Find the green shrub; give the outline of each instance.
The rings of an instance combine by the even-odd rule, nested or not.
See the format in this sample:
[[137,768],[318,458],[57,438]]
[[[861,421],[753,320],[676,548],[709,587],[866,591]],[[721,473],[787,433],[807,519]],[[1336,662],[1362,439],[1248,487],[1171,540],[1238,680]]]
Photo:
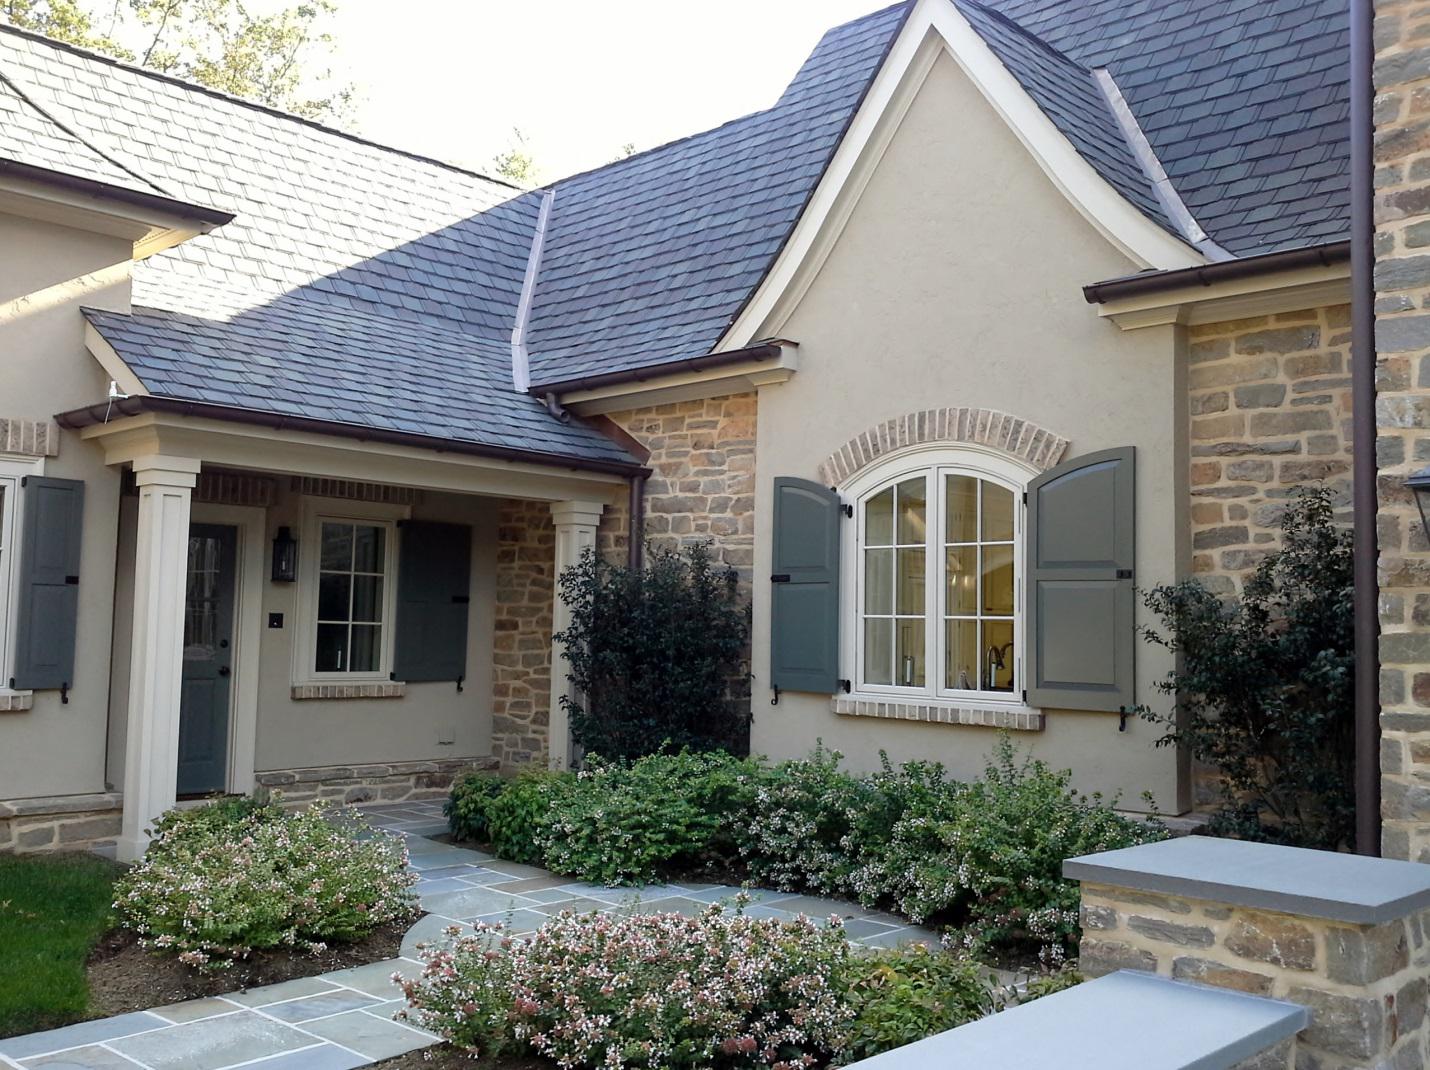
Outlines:
[[376,832],[354,815],[345,814],[342,826],[329,822],[321,805],[289,814],[274,805],[221,802],[190,810],[169,812],[157,821],[148,851],[117,883],[115,907],[124,925],[139,934],[144,947],[176,952],[181,961],[205,969],[225,968],[254,949],[280,947],[317,951],[331,942],[358,940],[380,925],[415,913],[415,898],[409,889],[418,877],[406,869],[407,853],[402,838]]
[[650,755],[629,763],[607,763],[592,755],[587,766],[554,799],[546,828],[544,859],[550,869],[588,881],[613,885],[654,882],[673,867],[685,869],[731,854],[730,817],[741,808],[740,800],[750,792],[756,764],[721,752],[695,753],[684,751],[675,755]]
[[1142,715],[1166,729],[1162,744],[1179,744],[1221,772],[1222,803],[1212,828],[1224,834],[1334,850],[1350,844],[1354,825],[1354,673],[1351,532],[1335,525],[1332,500],[1325,487],[1301,487],[1284,513],[1280,548],[1267,555],[1244,585],[1241,600],[1228,605],[1195,580],[1155,588],[1145,595],[1146,605],[1162,619],[1165,635],[1148,629],[1145,637],[1177,656],[1178,666],[1157,687],[1175,701],[1174,711],[1164,716],[1142,707]]
[[492,852],[500,858],[525,864],[541,865],[544,860],[545,832],[553,801],[571,778],[571,774],[555,774],[542,771],[528,771],[504,782],[500,793],[485,804],[486,830]]
[[835,1050],[851,1011],[842,982],[851,951],[843,930],[802,918],[791,921],[756,919],[713,906],[695,918],[672,914],[561,914],[528,937],[505,938],[500,926],[478,925],[476,933],[420,952],[427,963],[420,977],[403,985],[409,1006],[401,1015],[486,1059],[525,1049],[567,1068],[705,1070],[713,1067],[802,1066],[824,1062]]
[[589,751],[619,760],[665,751],[723,749],[741,753],[748,747],[748,706],[732,699],[732,686],[745,671],[749,610],[738,592],[735,571],[714,566],[706,545],[696,544],[682,554],[664,550],[651,552],[643,569],[633,570],[607,562],[590,550],[560,578],[560,595],[571,611],[571,624],[557,638],[565,642],[572,681],[582,700],[562,699],[570,715],[573,738]]
[[458,779],[454,784],[443,808],[453,838],[460,841],[486,841],[489,837],[487,814],[488,805],[503,793],[506,784],[496,773],[472,773]]
[[902,948],[851,957],[846,974],[846,991],[853,1015],[839,1047],[839,1065],[865,1059],[988,1015],[995,1010],[995,977],[967,954],[934,949],[915,944]]

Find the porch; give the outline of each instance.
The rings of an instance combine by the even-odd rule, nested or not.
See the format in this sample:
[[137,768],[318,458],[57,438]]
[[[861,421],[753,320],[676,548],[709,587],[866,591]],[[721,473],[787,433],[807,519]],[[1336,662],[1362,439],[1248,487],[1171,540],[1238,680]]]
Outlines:
[[554,578],[596,542],[600,519],[629,492],[621,465],[570,466],[384,442],[190,414],[144,410],[80,428],[126,480],[119,521],[107,779],[123,792],[119,858],[142,855],[153,819],[185,798],[270,787],[299,802],[324,797],[344,802],[436,798],[465,769],[569,762],[569,733],[559,699],[569,687],[550,637],[565,625]]

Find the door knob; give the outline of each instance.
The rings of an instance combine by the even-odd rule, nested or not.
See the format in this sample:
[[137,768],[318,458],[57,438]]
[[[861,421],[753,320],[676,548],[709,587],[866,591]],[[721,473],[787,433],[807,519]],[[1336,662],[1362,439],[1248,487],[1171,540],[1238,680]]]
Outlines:
[[217,671],[219,676],[226,677],[230,676],[230,668],[227,666],[222,666]]

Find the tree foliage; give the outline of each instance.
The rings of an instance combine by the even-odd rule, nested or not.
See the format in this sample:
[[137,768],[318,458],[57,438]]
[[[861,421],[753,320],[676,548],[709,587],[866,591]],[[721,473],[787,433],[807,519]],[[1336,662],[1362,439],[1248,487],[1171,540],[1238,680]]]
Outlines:
[[565,643],[573,684],[585,702],[562,698],[570,716],[574,739],[583,747],[611,759],[633,758],[662,751],[729,749],[742,752],[747,746],[748,712],[730,697],[731,683],[741,671],[748,634],[748,606],[738,594],[735,571],[714,566],[707,546],[697,543],[682,553],[664,550],[652,551],[643,570],[609,564],[590,551],[560,579],[561,597],[571,609],[571,625],[557,637]]
[[1354,679],[1351,534],[1335,525],[1329,491],[1319,486],[1301,488],[1284,513],[1280,548],[1268,554],[1245,584],[1241,599],[1229,606],[1193,579],[1146,592],[1145,604],[1161,618],[1164,631],[1146,630],[1146,638],[1176,655],[1181,665],[1156,686],[1176,699],[1173,713],[1163,716],[1143,707],[1143,716],[1167,729],[1160,743],[1185,745],[1194,757],[1217,766],[1222,776],[1222,802],[1213,827],[1224,834],[1332,849],[1348,844],[1353,833],[1353,683]]
[[494,155],[491,161],[492,171],[498,176],[516,185],[528,188],[537,186],[540,170],[528,146],[526,138],[520,129],[513,127],[511,143],[507,149]]
[[331,51],[331,36],[322,29],[335,10],[332,0],[306,0],[268,14],[255,13],[239,0],[33,0],[0,0],[0,17],[13,25],[311,119],[343,119],[351,101],[351,87],[332,85],[330,70],[317,68]]

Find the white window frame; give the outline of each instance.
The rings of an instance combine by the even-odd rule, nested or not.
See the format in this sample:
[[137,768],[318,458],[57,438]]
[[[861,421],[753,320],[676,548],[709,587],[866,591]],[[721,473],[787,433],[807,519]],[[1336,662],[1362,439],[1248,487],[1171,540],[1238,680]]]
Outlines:
[[[316,499],[307,499],[304,503],[300,537],[298,569],[300,637],[294,645],[296,662],[293,673],[294,684],[329,683],[366,683],[389,680],[393,670],[399,522],[410,515],[410,507],[385,504]],[[382,628],[380,662],[377,670],[360,672],[320,672],[315,669],[318,625],[318,593],[321,556],[321,524],[325,522],[381,526],[387,530],[384,542],[383,605],[380,623]]]
[[[1022,695],[1025,689],[1023,640],[1026,617],[1026,506],[1023,498],[1028,483],[1038,470],[1004,453],[974,444],[952,446],[928,443],[889,454],[840,489],[854,505],[853,537],[842,540],[841,565],[842,675],[851,682],[852,697],[878,701],[906,701],[954,708],[991,707],[1002,709],[1028,709]],[[1014,678],[1011,692],[944,687],[945,566],[945,475],[967,475],[1006,487],[1014,493]],[[921,473],[930,483],[927,506],[929,521],[925,541],[925,685],[908,686],[867,683],[864,674],[864,590],[865,504],[874,494]]]
[[28,690],[11,690],[8,685],[12,672],[19,598],[20,563],[24,498],[20,484],[25,477],[43,475],[45,459],[0,454],[0,484],[3,488],[5,505],[0,512],[0,695],[30,695]]

